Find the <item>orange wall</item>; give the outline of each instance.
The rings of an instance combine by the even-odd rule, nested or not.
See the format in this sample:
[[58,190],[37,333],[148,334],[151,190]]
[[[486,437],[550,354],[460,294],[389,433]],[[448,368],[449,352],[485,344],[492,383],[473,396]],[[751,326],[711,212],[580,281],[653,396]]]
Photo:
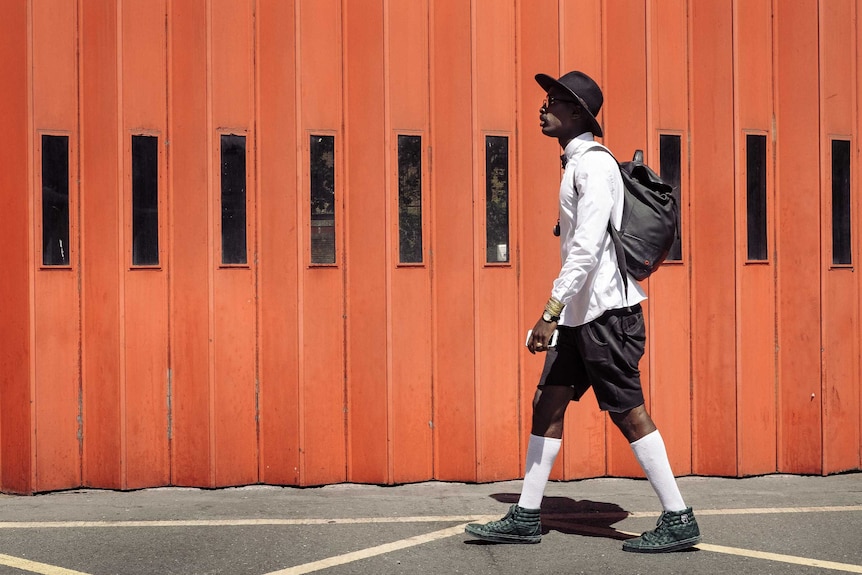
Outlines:
[[[34,0],[12,0],[0,22],[0,64],[4,165],[0,178],[3,326],[0,336],[0,490],[22,493],[86,486],[126,489],[160,485],[226,486],[254,483],[314,485],[347,481],[386,484],[426,480],[491,481],[521,477],[533,394],[543,358],[525,352],[522,339],[541,309],[559,266],[555,224],[559,148],[536,127],[542,94],[532,76],[584,69],[605,88],[604,140],[622,160],[639,148],[658,170],[662,134],[681,137],[682,256],[645,282],[649,339],[642,370],[647,405],[661,429],[676,473],[733,476],[769,473],[828,473],[862,468],[862,387],[860,383],[860,286],[854,265],[832,265],[831,140],[852,140],[853,258],[860,258],[858,145],[862,0],[780,2],[776,0],[415,0],[91,0],[50,7]],[[628,447],[589,395],[570,407],[556,479],[642,475]],[[43,267],[41,259],[41,135],[68,135],[70,146],[70,265]],[[158,136],[159,265],[133,266],[131,136]],[[335,263],[311,263],[309,140],[312,134],[335,137]],[[222,264],[221,135],[246,138],[247,264]],[[423,249],[420,263],[399,263],[398,136],[421,136]],[[509,142],[509,262],[487,263],[485,141],[491,135]],[[747,250],[746,135],[767,138],[767,258],[750,262]]]
[[0,208],[3,212],[3,223],[0,227],[0,241],[3,247],[2,261],[5,269],[0,276],[0,291],[3,328],[0,337],[0,489],[17,492],[31,492],[33,488],[33,423],[31,411],[31,376],[33,355],[31,305],[31,231],[27,222],[31,221],[30,194],[24,192],[32,187],[29,167],[32,157],[32,140],[29,112],[28,40],[29,36],[27,5],[21,1],[9,6],[4,15],[0,40],[0,78],[6,87],[0,93],[0,104],[4,109],[17,112],[0,114],[0,125],[9,142],[18,142],[24,145],[3,145],[4,169],[0,170]]
[[[692,335],[695,343],[692,347],[692,471],[701,474],[736,475],[737,414],[736,369],[737,360],[736,292],[735,175],[735,147],[733,52],[733,2],[710,1],[689,3],[690,56],[691,60],[690,97],[691,172],[690,181],[690,211]],[[703,61],[711,61],[709,66],[696,65]]]
[[[777,203],[776,220],[776,276],[777,332],[778,430],[778,470],[818,474],[822,469],[822,434],[821,404],[822,364],[820,326],[825,317],[821,315],[821,231],[819,225],[812,225],[811,214],[820,212],[820,135],[815,139],[812,134],[819,121],[820,92],[816,83],[807,80],[818,71],[819,57],[816,51],[803,49],[807,45],[816,45],[818,41],[818,2],[781,3],[776,6],[775,33],[775,89],[778,102],[775,112],[776,124],[782,126],[780,141],[776,142],[776,189],[802,189],[811,191]],[[802,281],[798,270],[807,270]]]

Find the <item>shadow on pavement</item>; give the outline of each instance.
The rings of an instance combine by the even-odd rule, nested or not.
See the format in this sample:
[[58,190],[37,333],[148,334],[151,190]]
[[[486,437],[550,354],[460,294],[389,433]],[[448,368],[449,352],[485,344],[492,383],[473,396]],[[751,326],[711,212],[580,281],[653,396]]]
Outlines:
[[[606,538],[620,540],[631,539],[633,535],[621,532],[615,529],[612,525],[630,516],[628,511],[615,504],[588,500],[576,500],[565,497],[544,497],[542,504],[542,533],[547,534],[551,529],[567,534]],[[513,504],[518,502],[520,495],[511,493],[499,493],[490,495],[497,501],[507,504]]]

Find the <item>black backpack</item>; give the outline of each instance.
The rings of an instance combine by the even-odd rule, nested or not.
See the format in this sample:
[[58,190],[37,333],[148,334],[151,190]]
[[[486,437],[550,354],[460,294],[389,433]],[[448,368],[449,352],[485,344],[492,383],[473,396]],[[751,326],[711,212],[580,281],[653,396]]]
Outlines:
[[[619,164],[623,181],[625,185],[623,214],[620,229],[616,230],[610,221],[608,228],[614,242],[618,263],[627,287],[627,272],[639,281],[651,275],[667,257],[678,234],[679,218],[679,208],[673,193],[673,187],[662,180],[653,170],[643,163],[643,150],[636,150],[632,161]],[[590,150],[602,150],[613,156],[606,148],[597,146]]]

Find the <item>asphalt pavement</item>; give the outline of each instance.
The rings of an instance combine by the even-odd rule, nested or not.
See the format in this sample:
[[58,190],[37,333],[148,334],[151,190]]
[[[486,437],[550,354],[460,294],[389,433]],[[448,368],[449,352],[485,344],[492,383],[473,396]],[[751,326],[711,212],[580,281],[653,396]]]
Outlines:
[[659,513],[658,501],[646,480],[602,479],[549,483],[543,505],[544,538],[538,545],[498,545],[479,542],[464,534],[464,524],[500,518],[518,497],[521,481],[481,484],[431,482],[391,487],[346,484],[314,488],[256,486],[215,490],[164,488],[128,492],[79,490],[29,496],[0,495],[0,575],[192,575],[196,574],[267,575],[426,574],[430,575],[553,574],[783,574],[862,573],[862,472],[824,477],[776,475],[741,479],[686,477],[678,479],[687,504],[693,505],[704,539],[696,549],[671,554],[645,555],[622,552],[621,541],[652,527]]

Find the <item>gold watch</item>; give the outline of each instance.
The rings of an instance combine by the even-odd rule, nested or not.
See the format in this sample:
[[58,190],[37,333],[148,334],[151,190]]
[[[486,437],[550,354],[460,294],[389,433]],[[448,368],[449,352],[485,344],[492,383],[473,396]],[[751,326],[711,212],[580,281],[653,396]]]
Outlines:
[[554,323],[559,321],[560,320],[560,316],[553,316],[549,311],[545,310],[542,315],[542,320],[548,323]]

